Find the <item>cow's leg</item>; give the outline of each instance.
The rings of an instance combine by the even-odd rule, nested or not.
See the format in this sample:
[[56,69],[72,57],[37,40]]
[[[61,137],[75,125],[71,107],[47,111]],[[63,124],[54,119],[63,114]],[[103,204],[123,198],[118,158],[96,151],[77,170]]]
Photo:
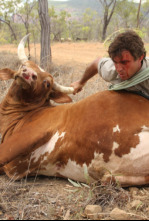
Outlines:
[[102,182],[103,183],[108,183],[110,182],[119,184],[123,187],[134,186],[138,186],[145,185],[149,184],[149,176],[107,176],[107,175],[103,177]]
[[127,186],[125,187],[130,186],[139,186],[149,184],[149,176],[135,176],[137,177],[133,176],[120,176],[119,178],[118,176],[118,181],[121,185],[122,186],[124,187]]

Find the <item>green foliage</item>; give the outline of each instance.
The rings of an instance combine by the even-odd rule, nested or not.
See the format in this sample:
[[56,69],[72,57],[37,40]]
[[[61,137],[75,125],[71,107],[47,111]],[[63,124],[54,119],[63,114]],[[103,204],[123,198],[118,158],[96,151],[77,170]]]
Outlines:
[[63,10],[58,13],[56,13],[55,8],[52,6],[53,7],[49,8],[49,15],[51,19],[51,33],[53,36],[53,40],[58,41],[60,41],[62,37],[66,38],[69,37],[68,25],[68,21],[71,16],[67,11]]
[[122,28],[127,28],[136,27],[136,22],[137,10],[136,3],[134,1],[124,0],[119,0],[117,3],[117,4],[114,15],[114,19],[118,18],[120,22],[119,26],[124,27]]
[[[101,36],[103,24],[102,8],[98,0],[96,3],[96,7],[89,7],[94,3],[89,0],[85,0],[81,2],[79,8],[77,4],[78,1],[70,0],[70,3],[55,2],[55,7],[49,7],[49,14],[51,18],[51,39],[55,41],[59,41],[63,38],[66,39],[71,38],[74,40],[78,39],[91,40],[101,40]],[[0,24],[0,33],[3,33],[3,35],[0,39],[0,44],[9,43],[15,43],[15,34],[18,41],[28,32],[31,32],[35,42],[39,42],[40,38],[40,25],[38,11],[38,0],[23,0],[25,1],[17,0],[0,0],[0,19],[3,20]],[[138,6],[135,1],[123,0],[117,0],[117,4],[114,13],[114,15],[108,27],[107,32],[108,39],[112,39],[115,35],[121,31],[128,29],[136,29]],[[141,29],[135,31],[144,39],[148,39],[149,33],[146,25],[149,20],[149,0],[146,0],[143,4],[142,2],[140,17],[140,24]],[[20,19],[13,20],[14,16],[12,16],[18,14],[20,17]],[[81,10],[82,13],[81,16],[77,10]],[[78,8],[75,10],[71,7]],[[83,9],[87,6],[86,10]],[[106,43],[110,42],[108,40]]]
[[5,40],[6,35],[5,37],[6,33],[3,31],[1,31],[0,34],[0,44],[6,44],[7,42],[6,38]]
[[9,18],[15,13],[20,5],[21,1],[22,0],[6,0],[8,1],[4,0],[1,0],[0,3],[0,16],[4,16],[3,17],[8,19]]
[[143,27],[142,29],[135,29],[136,33],[143,39],[146,35],[146,30],[147,32],[146,28]]
[[2,22],[0,28],[0,32],[6,32],[5,36],[3,40],[1,39],[0,43],[5,43],[3,42],[12,43],[17,43],[17,39],[19,40],[27,33],[31,31],[32,35],[36,36],[39,41],[40,36],[40,34],[38,38],[38,35],[40,28],[38,13],[38,1],[36,0],[26,0],[22,2],[21,0],[10,0],[4,1],[6,0],[1,0],[0,3],[0,18]]
[[76,19],[72,21],[70,21],[69,29],[72,37],[72,39],[76,40],[77,38],[89,40],[96,39],[98,39],[97,31],[98,29],[100,19],[99,16],[96,11],[91,10],[93,9],[87,8],[80,19]]
[[[117,35],[126,31],[129,30],[129,29],[123,28],[121,29],[120,29],[114,32],[107,37],[103,44],[104,44],[104,45],[107,49],[111,43]],[[143,27],[141,31],[141,29],[137,29],[133,28],[135,29],[130,29],[132,30],[136,32],[142,39],[146,36],[146,29],[144,28]]]
[[96,26],[98,26],[98,22],[100,19],[96,11],[94,11],[89,8],[87,8],[84,13],[83,16],[83,22],[82,27],[83,35],[84,39],[85,37],[89,40],[94,39],[96,38],[94,34],[95,34],[95,30],[99,27]]

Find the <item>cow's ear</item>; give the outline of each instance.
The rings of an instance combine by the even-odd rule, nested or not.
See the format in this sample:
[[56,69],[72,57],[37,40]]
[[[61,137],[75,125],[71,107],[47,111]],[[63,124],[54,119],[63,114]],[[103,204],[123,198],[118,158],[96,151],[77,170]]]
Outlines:
[[5,69],[1,69],[0,72],[0,80],[5,80],[14,79],[14,76],[16,72],[10,69],[6,68]]
[[52,91],[50,94],[49,99],[52,100],[57,103],[71,103],[72,101],[72,100],[67,94],[60,92],[56,91]]

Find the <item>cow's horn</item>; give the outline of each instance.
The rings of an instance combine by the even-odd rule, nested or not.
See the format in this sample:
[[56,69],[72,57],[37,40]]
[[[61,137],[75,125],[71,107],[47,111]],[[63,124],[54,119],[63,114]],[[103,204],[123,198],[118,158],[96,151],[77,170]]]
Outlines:
[[18,56],[22,64],[26,62],[27,60],[28,62],[28,57],[26,56],[24,46],[25,48],[25,44],[27,40],[27,38],[28,38],[30,34],[26,35],[20,42],[18,48]]
[[56,91],[62,92],[66,94],[73,94],[74,92],[74,88],[72,87],[65,87],[58,84],[59,83],[54,82],[53,87],[53,89],[58,90]]

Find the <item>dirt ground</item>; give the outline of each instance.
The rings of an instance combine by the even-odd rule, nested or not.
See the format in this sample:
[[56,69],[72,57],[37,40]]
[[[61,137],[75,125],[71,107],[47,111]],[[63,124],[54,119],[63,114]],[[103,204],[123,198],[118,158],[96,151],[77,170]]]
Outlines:
[[[0,219],[3,220],[69,220],[85,220],[89,219],[84,215],[84,210],[87,205],[99,205],[102,207],[102,211],[100,215],[100,219],[112,220],[111,211],[115,208],[119,208],[125,211],[128,215],[128,220],[148,220],[149,216],[149,187],[129,188],[123,189],[118,186],[109,185],[107,186],[103,186],[98,183],[92,185],[84,186],[84,184],[74,183],[65,179],[42,177],[25,178],[20,181],[14,182],[4,175],[0,177]],[[68,86],[74,81],[80,78],[88,64],[89,64],[95,59],[100,56],[106,56],[107,52],[103,44],[99,43],[87,43],[82,42],[78,43],[52,43],[52,56],[53,64],[51,67],[51,71],[57,82],[61,83]],[[0,45],[0,68],[9,67],[17,69],[18,62],[14,55],[18,52],[16,46],[10,45]],[[80,94],[72,97],[75,102],[98,91],[106,90],[108,84],[97,76],[91,79]],[[5,82],[0,82],[0,100],[2,100],[7,90],[9,83]],[[37,44],[35,48],[32,44],[31,47],[31,53],[38,61],[40,53],[40,48]],[[11,54],[11,58],[7,56]],[[4,57],[4,52],[6,53]]]

